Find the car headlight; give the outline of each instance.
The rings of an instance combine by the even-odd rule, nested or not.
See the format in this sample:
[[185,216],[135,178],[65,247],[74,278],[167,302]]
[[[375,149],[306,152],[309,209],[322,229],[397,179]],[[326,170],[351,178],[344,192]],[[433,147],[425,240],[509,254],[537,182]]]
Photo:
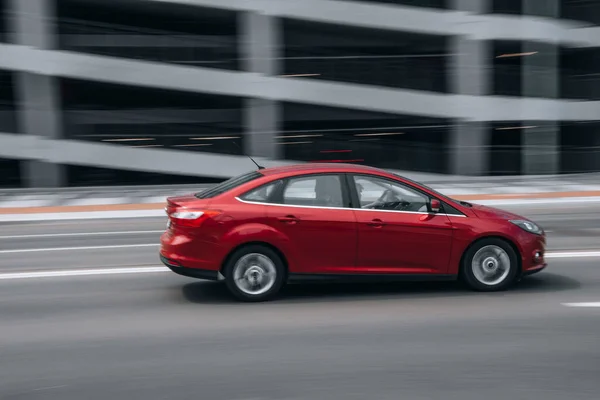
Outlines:
[[510,222],[518,226],[524,230],[531,233],[541,235],[543,232],[542,228],[541,228],[533,222],[525,220],[511,220]]

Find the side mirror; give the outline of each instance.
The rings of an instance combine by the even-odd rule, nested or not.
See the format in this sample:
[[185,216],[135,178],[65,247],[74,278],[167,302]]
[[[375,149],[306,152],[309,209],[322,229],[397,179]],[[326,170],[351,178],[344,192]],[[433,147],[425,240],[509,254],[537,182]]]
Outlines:
[[440,211],[441,207],[441,202],[437,199],[431,199],[430,204],[430,208],[432,212],[437,213]]

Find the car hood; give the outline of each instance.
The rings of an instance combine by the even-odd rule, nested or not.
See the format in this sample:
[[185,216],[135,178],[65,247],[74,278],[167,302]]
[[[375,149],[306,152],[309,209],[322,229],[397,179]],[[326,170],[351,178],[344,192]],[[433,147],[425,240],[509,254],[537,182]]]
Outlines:
[[521,215],[516,214],[500,209],[483,205],[473,204],[472,209],[476,215],[480,218],[485,219],[490,219],[513,220],[529,220]]

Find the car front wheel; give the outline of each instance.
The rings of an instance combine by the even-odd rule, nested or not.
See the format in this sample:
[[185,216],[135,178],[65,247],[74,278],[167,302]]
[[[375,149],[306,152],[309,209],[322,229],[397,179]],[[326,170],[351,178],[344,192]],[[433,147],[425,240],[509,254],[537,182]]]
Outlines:
[[462,273],[464,280],[472,290],[483,291],[499,291],[507,289],[515,280],[518,274],[519,263],[518,262],[518,256],[510,244],[501,239],[491,238],[479,241],[467,251],[463,260]]
[[283,262],[276,252],[266,246],[256,245],[250,245],[237,250],[229,259],[224,270],[227,287],[234,296],[241,301],[252,302],[264,301],[272,299],[280,290],[283,285],[285,276],[285,268]]

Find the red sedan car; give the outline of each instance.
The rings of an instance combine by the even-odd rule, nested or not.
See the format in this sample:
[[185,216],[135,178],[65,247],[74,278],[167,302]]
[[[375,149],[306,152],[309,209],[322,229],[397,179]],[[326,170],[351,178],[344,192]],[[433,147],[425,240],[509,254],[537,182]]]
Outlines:
[[200,193],[167,199],[168,228],[161,238],[160,259],[173,271],[184,276],[213,280],[224,280],[230,291],[239,299],[245,301],[260,301],[272,298],[288,282],[297,280],[359,278],[397,278],[411,280],[461,279],[475,291],[501,291],[522,277],[542,270],[546,265],[544,258],[546,240],[544,231],[526,218],[501,210],[452,199],[418,183],[380,169],[357,165],[303,164],[256,170],[228,180]]

